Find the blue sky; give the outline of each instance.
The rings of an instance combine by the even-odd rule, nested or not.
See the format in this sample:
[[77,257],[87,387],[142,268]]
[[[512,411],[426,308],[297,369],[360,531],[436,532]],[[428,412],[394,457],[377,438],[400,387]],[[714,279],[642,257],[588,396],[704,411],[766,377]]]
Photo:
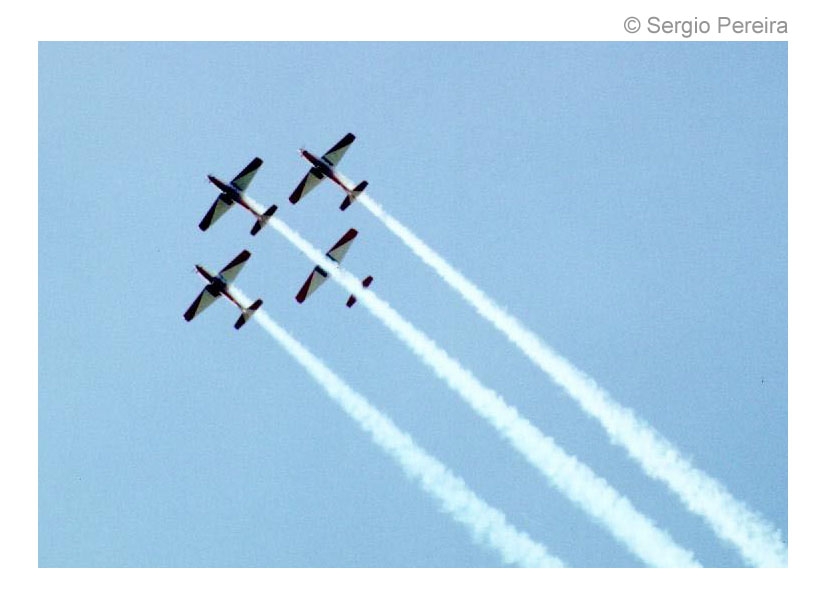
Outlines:
[[245,247],[254,254],[237,282],[249,296],[262,297],[270,314],[515,524],[573,566],[638,566],[639,561],[553,489],[366,312],[330,283],[300,307],[292,299],[313,265],[271,230],[250,238],[251,215],[234,208],[205,234],[196,227],[216,193],[203,177],[210,171],[229,180],[256,154],[265,161],[248,193],[262,204],[277,203],[280,217],[324,250],[352,225],[361,232],[345,263],[356,275],[374,274],[374,289],[564,447],[591,466],[708,566],[741,566],[742,561],[664,488],[650,480],[553,384],[450,291],[371,216],[358,206],[339,213],[340,190],[325,183],[295,207],[285,200],[308,167],[295,152],[300,145],[321,153],[349,130],[358,136],[340,167],[352,179],[368,179],[370,194],[576,365],[679,446],[701,468],[787,533],[787,47],[784,43],[320,44],[48,44],[39,45],[39,560],[40,566],[498,566],[497,555],[478,546],[382,453],[258,326],[232,330],[237,313],[222,301],[188,325],[180,316],[201,288],[193,263],[217,270]]

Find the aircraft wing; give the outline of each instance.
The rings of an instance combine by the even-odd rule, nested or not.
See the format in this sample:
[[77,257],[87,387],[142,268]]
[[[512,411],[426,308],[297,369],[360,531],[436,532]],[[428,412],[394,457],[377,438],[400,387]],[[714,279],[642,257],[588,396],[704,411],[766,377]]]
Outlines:
[[232,180],[231,185],[232,185],[242,192],[245,191],[252,181],[263,162],[260,158],[256,157]]
[[355,139],[355,136],[351,133],[349,133],[345,136],[329,150],[324,154],[323,159],[327,161],[331,166],[335,166],[339,162]]
[[199,228],[204,232],[221,217],[232,205],[224,201],[220,195],[219,195],[204,217],[199,224]]
[[291,203],[295,204],[324,179],[324,174],[314,167],[306,175],[290,196],[289,199]]
[[[311,273],[296,296],[296,300],[301,303],[323,284],[328,277],[328,273],[320,266],[316,266]],[[337,263],[341,263],[345,256],[350,246],[358,233],[356,229],[350,228],[327,253],[327,257]]]
[[326,255],[331,259],[338,263],[342,262],[353,241],[358,233],[356,229],[351,228],[333,245]]
[[244,250],[222,269],[219,274],[227,284],[232,283],[240,272],[246,262],[250,257],[250,251]]
[[204,310],[218,298],[218,295],[214,295],[206,288],[204,288],[199,295],[186,311],[183,315],[186,321],[190,321],[197,315]]
[[321,267],[316,266],[297,294],[295,299],[300,303],[303,303],[307,297],[313,293],[316,289],[324,283],[328,275]]

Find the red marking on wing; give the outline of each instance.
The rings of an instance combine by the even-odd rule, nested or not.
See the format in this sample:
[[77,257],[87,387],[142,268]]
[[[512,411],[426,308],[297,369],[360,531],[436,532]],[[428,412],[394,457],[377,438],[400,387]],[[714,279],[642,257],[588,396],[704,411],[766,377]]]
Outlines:
[[315,268],[309,276],[298,293],[295,298],[298,303],[303,303],[307,297],[311,282],[315,272]]

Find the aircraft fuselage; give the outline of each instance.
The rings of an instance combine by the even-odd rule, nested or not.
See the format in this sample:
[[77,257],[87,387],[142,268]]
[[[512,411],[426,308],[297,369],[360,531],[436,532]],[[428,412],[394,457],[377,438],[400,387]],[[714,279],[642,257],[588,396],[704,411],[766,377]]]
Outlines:
[[330,179],[348,192],[350,192],[350,190],[341,180],[331,165],[327,163],[324,159],[320,159],[306,150],[301,149],[300,154],[313,166],[326,177]]
[[209,285],[209,289],[212,295],[218,295],[222,293],[226,290],[226,283],[220,275],[213,276],[212,274],[200,265],[195,265],[196,270]]
[[255,212],[246,201],[242,192],[230,184],[226,184],[221,180],[212,175],[208,175],[207,177],[210,182],[222,191],[225,196],[225,201],[231,204],[234,202],[239,204],[249,210]]
[[234,297],[230,294],[227,283],[220,274],[214,276],[208,271],[200,265],[195,265],[196,270],[208,284],[207,290],[212,296],[217,297],[222,295],[240,307],[241,306]]

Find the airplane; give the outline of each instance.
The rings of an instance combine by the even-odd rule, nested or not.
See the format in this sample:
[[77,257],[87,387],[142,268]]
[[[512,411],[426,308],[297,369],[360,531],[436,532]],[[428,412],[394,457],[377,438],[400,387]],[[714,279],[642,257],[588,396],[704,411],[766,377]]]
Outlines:
[[308,161],[313,166],[289,197],[291,203],[296,204],[326,177],[337,184],[346,191],[347,194],[339,209],[344,211],[356,200],[359,195],[368,185],[368,181],[362,181],[355,187],[351,189],[345,183],[343,178],[335,171],[335,167],[344,155],[350,145],[355,139],[353,133],[349,133],[323,155],[321,159],[304,149],[299,150],[300,155]]
[[238,307],[243,312],[234,325],[236,330],[240,329],[262,304],[262,300],[258,299],[248,307],[243,306],[229,291],[229,287],[241,270],[244,264],[250,257],[250,251],[244,250],[238,255],[220,271],[218,275],[214,275],[199,265],[194,266],[196,270],[208,283],[184,314],[184,319],[188,322],[204,310],[218,298],[223,295]]
[[273,205],[262,214],[255,210],[243,194],[252,181],[257,171],[263,162],[260,158],[256,157],[228,184],[212,175],[208,175],[207,179],[222,191],[199,224],[200,230],[205,231],[223,215],[233,204],[237,203],[255,215],[257,220],[251,231],[251,235],[256,235],[269,220],[277,210],[277,205]]
[[[317,264],[295,298],[299,304],[303,303],[316,289],[324,283],[329,274]],[[358,233],[356,229],[351,228],[334,244],[326,254],[327,257],[338,265],[342,262],[350,246]],[[355,296],[351,293],[345,305],[350,308],[355,304],[357,300]],[[373,280],[373,276],[367,276],[362,282],[363,287],[368,288]]]

